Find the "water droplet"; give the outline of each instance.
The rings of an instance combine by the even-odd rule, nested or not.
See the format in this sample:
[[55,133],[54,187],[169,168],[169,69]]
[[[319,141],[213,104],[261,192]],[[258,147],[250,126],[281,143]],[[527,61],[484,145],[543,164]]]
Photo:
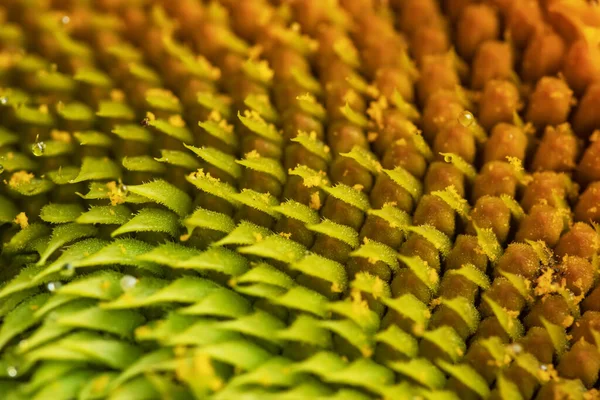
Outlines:
[[53,292],[54,292],[59,289],[63,285],[59,282],[49,282],[47,285],[47,287],[48,291]]
[[16,367],[14,366],[9,366],[6,371],[9,377],[13,378],[17,376],[18,375],[18,371]]
[[466,111],[461,112],[458,117],[458,121],[462,126],[467,127],[471,126],[473,123],[475,119],[472,113],[468,111],[464,110]]
[[23,349],[27,348],[28,344],[28,341],[25,339],[19,341],[18,346],[19,348]]
[[138,281],[137,278],[134,277],[130,275],[126,275],[122,277],[120,281],[120,285],[123,291],[128,291],[135,287]]
[[65,25],[69,23],[70,21],[70,17],[66,15],[61,18],[61,23]]
[[61,275],[67,277],[72,277],[75,273],[75,268],[73,264],[72,263],[69,263],[65,264],[61,272]]
[[517,354],[523,351],[523,347],[520,344],[516,343],[510,346],[512,351],[516,354]]
[[6,97],[1,97],[0,100],[0,104],[3,104],[4,105],[8,103],[8,98]]
[[546,371],[548,370],[548,366],[545,364],[541,364],[540,367],[541,370]]
[[117,189],[118,189],[119,194],[120,194],[123,196],[127,196],[128,194],[128,187],[124,184],[121,182],[120,182]]
[[32,145],[32,152],[34,155],[34,156],[38,157],[43,155],[46,149],[46,145],[45,143],[41,141],[42,142],[38,142]]

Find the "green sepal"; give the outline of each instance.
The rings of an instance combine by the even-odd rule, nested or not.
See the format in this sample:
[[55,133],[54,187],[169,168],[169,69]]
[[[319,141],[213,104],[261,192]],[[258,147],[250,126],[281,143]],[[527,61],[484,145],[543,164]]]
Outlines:
[[399,186],[408,192],[416,203],[417,203],[422,195],[423,188],[420,181],[406,170],[399,165],[392,170],[387,169],[383,169],[383,172],[393,181]]
[[414,322],[414,329],[421,330],[421,328],[425,329],[428,325],[431,314],[426,304],[417,299],[413,294],[406,294],[394,299],[386,298],[382,298],[382,302],[387,306],[404,317],[408,318]]
[[184,145],[189,149],[195,153],[199,157],[207,163],[225,172],[234,178],[240,179],[242,170],[236,162],[235,157],[212,147],[205,147],[199,148],[192,146]]
[[242,191],[233,195],[233,198],[238,202],[246,206],[262,212],[274,218],[279,218],[279,214],[272,208],[278,205],[279,203],[278,199],[269,193],[262,193],[249,189],[242,189]]
[[361,358],[353,362],[344,369],[331,372],[325,376],[325,380],[328,382],[344,385],[357,386],[368,390],[375,393],[381,393],[384,387],[388,386],[394,383],[395,379],[394,372],[383,366],[368,358]]
[[75,183],[93,180],[118,180],[121,176],[121,169],[115,162],[110,159],[105,157],[101,158],[97,157],[84,157],[82,161],[82,165],[77,177],[70,182]]
[[492,229],[483,229],[474,224],[474,227],[476,231],[478,244],[481,249],[491,262],[493,263],[497,262],[502,255],[503,251],[502,247]]
[[199,271],[215,271],[230,276],[237,276],[246,272],[249,268],[249,264],[247,259],[235,252],[222,247],[212,247],[207,250],[178,263],[176,267],[179,268],[191,269]]
[[128,186],[129,192],[148,198],[151,201],[162,205],[174,212],[181,217],[185,217],[191,210],[192,206],[192,201],[189,195],[175,186],[163,180],[156,180],[151,182],[139,185],[134,185]]
[[367,259],[371,263],[375,263],[381,261],[389,267],[391,271],[396,272],[399,270],[399,265],[396,252],[388,246],[379,242],[372,240],[367,240],[358,248],[349,254],[353,257],[359,257]]
[[488,296],[484,294],[482,297],[483,300],[487,302],[498,321],[507,334],[514,340],[516,340],[522,337],[524,329],[522,324],[517,318],[510,315],[508,311]]
[[136,257],[152,250],[153,246],[149,244],[136,239],[124,238],[126,239],[117,239],[104,246],[98,251],[82,259],[73,262],[74,268],[81,268],[114,265],[121,265],[137,267],[156,273],[163,273],[158,265],[147,261],[141,261]]
[[272,208],[279,213],[288,218],[294,219],[302,222],[307,225],[312,224],[317,224],[319,221],[319,217],[317,212],[309,207],[303,204],[293,200],[288,200]]
[[327,309],[327,298],[315,291],[299,286],[295,286],[288,291],[282,296],[272,299],[271,302],[277,305],[280,305],[292,309],[302,311],[324,318],[330,313]]
[[441,370],[425,358],[414,358],[408,361],[399,361],[391,362],[387,365],[395,371],[413,380],[423,386],[430,389],[439,389],[443,388],[446,382],[446,378]]
[[292,361],[283,357],[275,356],[264,363],[257,368],[244,374],[233,377],[229,382],[227,387],[247,386],[248,385],[271,387],[294,387],[298,385],[303,381],[302,377],[296,374],[291,374],[286,371],[293,365]]
[[34,313],[39,308],[47,301],[50,296],[48,293],[43,293],[26,300],[17,306],[16,308],[6,315],[0,328],[0,350],[6,346],[10,340],[31,327],[37,323]]
[[246,336],[257,338],[277,345],[281,345],[281,343],[277,338],[280,331],[286,327],[286,324],[272,315],[264,311],[258,310],[253,313],[233,320],[220,322],[215,324],[215,328],[217,329],[240,333]]
[[[78,203],[53,203],[44,205],[40,212],[40,218],[45,222],[56,224],[61,224],[75,221],[84,211],[84,208]],[[0,207],[2,206],[0,198]],[[0,216],[0,223],[2,220]]]
[[450,299],[444,298],[440,298],[440,304],[445,306],[454,311],[465,323],[469,330],[469,334],[474,334],[476,331],[480,321],[480,317],[479,313],[474,305],[467,299],[463,297],[458,296]]
[[359,245],[359,235],[354,229],[348,226],[336,223],[325,218],[321,223],[313,225],[308,225],[306,228],[314,232],[322,234],[338,240],[348,245],[353,248],[357,248]]
[[304,257],[307,252],[307,248],[296,242],[279,235],[271,235],[251,245],[239,248],[236,250],[243,254],[253,255],[258,257],[271,259],[290,264],[298,261]]
[[344,116],[345,116],[348,121],[362,128],[366,128],[369,124],[369,120],[363,114],[356,111],[351,108],[348,102],[346,102],[345,106],[340,106],[339,109]]
[[40,223],[33,223],[21,230],[11,237],[9,241],[3,243],[2,254],[14,254],[25,250],[30,243],[40,238],[50,234],[50,229],[47,225]]
[[296,284],[290,276],[283,272],[268,264],[262,262],[252,266],[247,272],[230,280],[230,284],[235,287],[236,291],[239,284],[261,283],[276,286],[285,289],[290,289]]
[[323,349],[328,349],[332,347],[332,340],[331,335],[328,330],[321,326],[319,320],[307,315],[299,315],[290,326],[284,329],[280,329],[276,334],[276,337],[280,340],[282,340],[307,344]]
[[243,115],[238,111],[238,117],[244,126],[254,133],[263,138],[274,142],[280,145],[283,141],[283,137],[282,135],[273,124],[267,123],[258,113],[254,112],[245,112],[245,115]]
[[169,121],[161,119],[157,119],[148,122],[148,125],[154,127],[156,130],[174,138],[184,143],[193,143],[194,141],[193,136],[191,132],[188,128],[184,126],[174,125]]
[[109,88],[113,86],[112,79],[108,75],[101,71],[97,69],[89,67],[82,67],[77,70],[74,76],[74,80],[79,82],[83,82],[97,87]]
[[483,398],[487,398],[489,396],[490,392],[488,385],[484,378],[472,367],[467,364],[452,364],[442,360],[438,360],[437,363],[446,373],[453,377]]
[[145,322],[145,318],[138,312],[131,310],[107,310],[97,307],[91,307],[84,310],[63,315],[57,318],[56,323],[61,326],[73,328],[86,329],[90,330],[110,333],[123,338],[128,338],[133,336],[133,330]]
[[148,252],[139,255],[136,257],[140,260],[149,262],[168,266],[174,268],[176,268],[179,262],[186,260],[198,254],[198,250],[194,248],[184,246],[180,244],[171,242],[167,242],[158,245]]
[[404,355],[409,359],[416,358],[419,350],[418,341],[411,335],[407,333],[392,323],[388,328],[377,333],[374,337],[377,342],[384,343]]
[[367,195],[363,192],[352,187],[348,186],[344,184],[339,183],[334,186],[324,186],[323,189],[326,192],[331,196],[364,212],[370,209],[370,203]]
[[484,290],[488,290],[491,285],[489,278],[482,270],[469,263],[467,263],[462,265],[460,269],[452,269],[446,272],[447,274],[456,275],[460,275],[464,277],[470,281],[474,283],[479,287]]
[[299,108],[306,113],[316,118],[321,121],[326,121],[327,117],[327,112],[325,108],[315,98],[312,94],[308,93],[307,94],[296,97],[297,103]]
[[0,195],[0,225],[7,223],[13,223],[16,217],[19,212],[17,208],[13,202],[4,196]]
[[254,111],[258,112],[261,117],[267,121],[272,123],[276,123],[279,119],[279,115],[277,111],[270,102],[268,96],[262,95],[253,94],[249,94],[244,100],[244,104]]
[[288,264],[290,269],[299,271],[306,275],[316,277],[332,284],[331,289],[334,292],[338,292],[342,293],[346,291],[348,284],[348,279],[346,271],[343,265],[337,262],[313,253],[310,253],[300,259]]
[[340,315],[352,321],[360,327],[365,332],[369,334],[375,334],[378,330],[380,326],[380,320],[378,315],[368,307],[367,302],[344,300],[345,301],[329,302],[328,307],[332,313]]
[[408,257],[397,253],[397,258],[409,269],[417,276],[422,283],[426,285],[433,295],[438,292],[440,280],[439,275],[435,269],[429,266],[427,262],[423,260],[418,256],[414,256]]
[[204,192],[217,197],[226,201],[234,206],[239,206],[239,202],[235,197],[238,191],[234,187],[227,183],[223,182],[218,179],[213,177],[209,174],[205,174],[202,170],[199,170],[186,176],[186,180],[197,188]]
[[424,332],[422,336],[422,340],[425,340],[440,348],[453,362],[457,362],[462,358],[466,351],[467,347],[463,340],[451,326],[444,325],[435,329]]
[[47,266],[39,265],[39,269],[34,276],[30,277],[31,283],[39,284],[43,282],[53,275],[58,273],[69,264],[74,268],[76,268],[76,263],[87,257],[91,254],[95,253],[103,248],[109,242],[95,238],[89,238],[77,242],[65,249],[58,258]]
[[149,130],[138,124],[128,124],[124,125],[117,125],[110,131],[120,138],[125,141],[131,141],[145,143],[151,143],[154,139],[152,134]]
[[161,149],[161,157],[153,159],[159,162],[183,168],[190,171],[196,170],[200,167],[200,163],[191,155],[182,151],[165,149]]
[[71,121],[75,121],[92,122],[95,118],[93,110],[83,103],[77,102],[73,102],[71,103],[65,104],[57,107],[57,112],[60,116],[66,120]]
[[79,224],[93,224],[116,225],[122,225],[131,219],[133,214],[129,208],[124,205],[121,204],[113,206],[92,206],[89,211],[83,213],[74,221]]
[[105,118],[110,118],[126,120],[130,121],[135,119],[135,114],[134,110],[124,103],[113,101],[109,101],[105,100],[100,102],[98,110],[95,115]]
[[550,322],[544,317],[539,317],[550,338],[552,342],[556,352],[559,358],[567,351],[568,345],[568,340],[567,335],[564,328],[558,325],[554,324]]
[[[33,160],[23,153],[17,152],[8,151],[8,149],[2,149],[2,152],[0,154],[0,164],[3,168],[5,172],[29,171],[33,171],[38,170],[39,165]],[[3,178],[7,177],[5,175]]]
[[388,282],[383,281],[380,277],[371,274],[367,272],[361,271],[356,274],[354,278],[350,283],[350,287],[372,295],[375,300],[382,298],[391,298],[391,289]]
[[269,85],[272,83],[274,72],[269,66],[268,62],[265,60],[258,60],[250,58],[242,64],[242,69],[245,74],[251,79],[259,82],[265,85]]
[[371,152],[363,147],[355,145],[350,152],[346,153],[341,153],[340,155],[354,160],[361,166],[366,169],[370,172],[375,175],[379,174],[382,170],[382,167],[376,156]]
[[151,108],[163,111],[172,112],[170,113],[178,114],[182,112],[182,107],[180,102],[178,98],[171,93],[166,91],[153,89],[147,89],[145,98],[146,102]]
[[46,193],[50,191],[54,188],[54,183],[50,180],[43,178],[32,177],[32,179],[26,182],[22,181],[15,184],[14,186],[10,185],[9,188],[13,191],[23,196],[35,196]]
[[116,299],[122,294],[122,289],[120,285],[120,281],[123,275],[117,272],[109,270],[103,270],[82,277],[78,279],[65,284],[57,290],[59,295],[64,296],[82,297],[108,301]]
[[[226,120],[230,119],[232,115],[231,108],[231,102],[229,98],[220,95],[216,93],[208,92],[198,92],[197,97],[198,103],[205,107],[206,109],[210,110],[214,110],[220,113]],[[199,122],[199,125],[202,126],[203,122]]]
[[76,223],[70,223],[57,226],[53,229],[51,238],[45,250],[40,255],[40,259],[37,264],[41,265],[45,264],[49,257],[57,250],[68,243],[81,239],[92,237],[96,235],[98,231],[95,227],[86,225],[80,225]]
[[206,346],[214,343],[218,343],[242,339],[241,335],[235,332],[224,330],[216,329],[216,321],[207,319],[202,319],[194,321],[195,322],[181,331],[171,332],[171,334],[161,339],[163,344],[169,346]]
[[124,310],[128,309],[141,308],[147,305],[148,298],[167,286],[169,282],[165,280],[148,277],[144,277],[137,279],[135,285],[125,291],[117,298],[111,301],[100,303],[100,308],[108,310]]
[[444,157],[444,161],[453,165],[465,175],[469,180],[473,180],[477,176],[477,172],[475,168],[458,155],[450,153],[439,153]]
[[83,361],[106,366],[117,369],[125,368],[135,360],[139,358],[141,354],[141,350],[136,346],[123,341],[103,337],[102,335],[96,333],[86,332],[77,332],[32,351],[27,354],[27,360],[31,362],[46,360],[64,360]]
[[200,208],[198,208],[189,216],[183,220],[183,224],[187,229],[187,234],[191,235],[195,228],[209,229],[227,234],[235,229],[235,222],[231,217],[225,214]]
[[308,133],[301,131],[299,131],[297,136],[290,140],[299,144],[311,153],[318,156],[324,160],[328,163],[330,163],[332,159],[331,151],[329,147],[324,143],[318,139],[316,133]]
[[178,312],[186,315],[207,316],[212,316],[226,318],[237,318],[251,313],[251,304],[243,297],[235,292],[225,288],[221,288],[212,291],[205,297],[197,303],[187,307],[179,309]]
[[143,155],[143,156],[125,157],[122,160],[122,164],[125,169],[129,171],[142,172],[147,172],[155,174],[161,174],[166,171],[166,167],[152,157],[147,155]]
[[252,223],[248,221],[243,220],[226,236],[213,244],[214,246],[236,245],[242,246],[247,245],[252,245],[273,234],[270,230],[261,226]]
[[287,177],[285,171],[281,165],[280,161],[272,158],[264,157],[247,156],[245,159],[235,160],[236,163],[254,171],[261,172],[270,176],[278,180],[278,183],[285,184]]
[[417,234],[421,236],[427,240],[441,253],[442,257],[446,257],[452,249],[452,242],[449,237],[442,232],[438,230],[434,227],[430,225],[420,225],[418,226],[410,226],[406,229],[413,233]]
[[198,122],[198,125],[202,128],[209,134],[214,137],[220,140],[226,144],[235,148],[239,147],[238,146],[238,138],[234,131],[232,126],[226,125],[226,123],[223,119],[222,122],[217,122],[210,120],[202,122]]
[[252,370],[266,361],[273,356],[261,347],[247,340],[243,340],[232,341],[213,344],[196,349],[196,351],[207,355],[214,359],[234,366],[243,370]]

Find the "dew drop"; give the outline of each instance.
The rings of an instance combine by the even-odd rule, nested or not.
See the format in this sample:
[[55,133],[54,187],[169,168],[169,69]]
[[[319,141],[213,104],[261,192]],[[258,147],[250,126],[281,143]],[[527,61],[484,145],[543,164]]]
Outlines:
[[54,292],[59,289],[63,285],[59,282],[49,282],[47,285],[47,287],[48,291],[53,292]]
[[8,103],[8,98],[6,97],[1,97],[0,100],[0,104],[3,104],[4,105]]
[[37,157],[42,156],[45,152],[46,148],[46,144],[42,141],[41,141],[32,145],[32,151],[33,155]]
[[127,196],[128,194],[128,187],[124,184],[122,182],[120,183],[119,184],[118,189],[119,193],[123,196]]
[[472,125],[475,119],[472,113],[468,111],[464,110],[466,111],[461,112],[458,117],[458,122],[464,127],[468,127]]
[[523,349],[521,345],[517,343],[510,345],[512,351],[516,354],[517,354],[521,353]]
[[75,273],[75,268],[73,264],[72,263],[68,263],[66,264],[65,264],[62,271],[61,270],[61,275],[67,277],[72,277]]
[[548,366],[545,364],[541,364],[540,367],[541,370],[546,371],[548,370]]
[[123,291],[128,291],[134,288],[138,282],[137,278],[134,277],[130,275],[126,275],[122,277],[120,281],[120,285]]
[[61,19],[61,23],[64,25],[68,24],[70,21],[70,17],[66,15],[64,15]]
[[14,366],[9,366],[8,368],[7,366],[7,371],[6,371],[8,376],[12,378],[16,377],[18,375],[18,371],[16,367]]

